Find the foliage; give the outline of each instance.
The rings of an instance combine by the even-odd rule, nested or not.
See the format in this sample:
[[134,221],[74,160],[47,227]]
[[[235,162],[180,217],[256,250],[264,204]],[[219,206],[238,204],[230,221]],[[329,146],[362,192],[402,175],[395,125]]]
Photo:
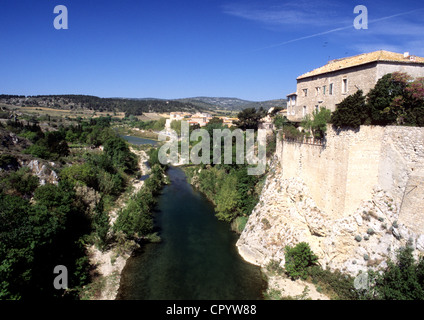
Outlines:
[[250,129],[254,129],[254,130],[258,129],[259,122],[261,118],[265,116],[266,114],[263,109],[261,110],[257,110],[254,108],[247,108],[237,114],[238,121],[236,121],[235,125],[239,128],[243,130]]
[[65,179],[74,183],[75,184],[81,183],[95,189],[98,189],[97,175],[96,168],[92,166],[88,163],[81,164],[76,164],[66,167],[60,171],[60,175],[61,179]]
[[233,175],[229,175],[228,178],[225,178],[219,190],[215,197],[216,205],[217,203],[216,209],[217,213],[216,216],[221,220],[230,222],[239,214],[238,205],[241,199],[241,197],[236,188],[233,187],[237,185],[237,176]]
[[[28,96],[25,100],[20,103],[24,106],[36,106],[40,103],[47,104],[48,107],[60,108],[60,104],[72,108],[81,108],[103,112],[104,111],[109,111],[113,112],[118,111],[124,112],[127,118],[131,115],[142,115],[143,113],[154,112],[161,113],[175,111],[198,111],[200,108],[189,102],[183,102],[172,100],[146,99],[134,99],[112,98],[102,98],[94,96],[84,95],[41,95],[37,96]],[[6,103],[14,104],[13,99],[19,98],[23,99],[25,96],[0,95],[0,98]]]
[[367,96],[367,103],[371,118],[371,124],[380,125],[396,124],[397,117],[403,113],[400,109],[391,104],[396,97],[403,96],[404,90],[407,85],[407,79],[399,76],[400,75],[394,77],[393,74],[387,74],[378,80],[374,88],[370,90]]
[[110,158],[111,161],[115,168],[121,169],[125,172],[130,174],[135,172],[137,169],[137,165],[138,165],[136,156],[130,151],[128,146],[124,140],[117,136],[110,138],[104,142],[104,152],[106,156]]
[[363,96],[363,92],[359,90],[354,94],[345,98],[342,102],[337,105],[337,110],[333,113],[331,121],[335,127],[346,127],[357,128],[361,125],[401,125],[424,126],[424,78],[418,78],[413,80],[408,74],[400,72],[395,72],[385,75],[379,79],[373,89],[370,90],[366,97]]
[[331,116],[331,111],[325,108],[321,108],[319,111],[315,110],[311,116],[307,115],[302,122],[301,125],[307,132],[311,131],[314,138],[320,139],[324,138],[327,128],[327,124],[330,120]]
[[69,155],[69,147],[65,139],[63,132],[57,131],[51,132],[45,132],[43,137],[39,138],[34,144],[25,150],[25,152],[31,154],[36,157],[43,158],[41,159],[55,160],[59,159],[61,156],[65,156]]
[[358,90],[357,92],[345,98],[343,101],[336,105],[336,110],[332,113],[330,122],[336,127],[346,127],[357,128],[361,125],[365,123],[369,117],[369,113],[365,101],[365,97],[362,90]]
[[277,130],[280,129],[282,129],[287,123],[288,125],[288,121],[286,117],[282,115],[278,115],[274,117],[273,122],[274,125]]
[[370,283],[370,288],[364,297],[370,299],[395,300],[424,300],[424,260],[421,256],[418,261],[414,261],[413,253],[413,249],[410,247],[399,248],[395,261],[388,260],[387,266],[380,274],[379,272],[369,271]]
[[321,287],[325,293],[327,295],[336,300],[358,300],[358,294],[353,285],[354,280],[352,277],[345,274],[337,270],[333,272],[329,270],[323,270],[319,265],[315,265],[308,268],[308,275],[310,278],[312,283]]
[[288,140],[294,140],[303,139],[304,135],[304,133],[303,133],[297,129],[294,125],[290,124],[288,124],[283,127],[282,134],[283,134],[285,139]]
[[152,212],[153,207],[157,204],[154,196],[158,193],[164,180],[163,176],[164,170],[160,165],[155,164],[152,168],[150,177],[145,180],[143,188],[129,200],[124,208],[119,213],[113,228],[115,233],[122,232],[129,238],[142,238],[152,233],[154,225],[153,221]]
[[12,172],[0,182],[0,185],[4,191],[6,191],[9,193],[13,193],[21,196],[30,197],[39,185],[39,180],[36,176],[32,175],[28,168],[22,168],[18,170],[13,172]]
[[[48,184],[37,188],[34,194],[34,204],[18,196],[6,195],[0,192],[0,299],[23,299],[32,297],[43,298],[59,297],[64,294],[63,290],[55,290],[52,285],[53,267],[60,264],[66,265],[69,271],[69,288],[78,288],[87,282],[88,262],[85,258],[85,253],[79,241],[83,235],[89,233],[89,224],[85,223],[84,209],[76,204],[76,196],[71,184],[64,182],[57,186]],[[71,296],[71,291],[65,293]]]
[[318,261],[318,257],[313,253],[308,244],[304,242],[299,242],[295,247],[285,246],[285,268],[286,272],[291,279],[296,279],[300,278],[304,280],[308,277],[307,268],[313,266]]

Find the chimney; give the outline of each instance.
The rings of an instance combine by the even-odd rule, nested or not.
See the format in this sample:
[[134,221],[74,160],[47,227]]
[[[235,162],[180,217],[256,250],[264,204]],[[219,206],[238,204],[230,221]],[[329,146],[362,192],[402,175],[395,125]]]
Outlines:
[[404,58],[408,58],[409,56],[409,52],[404,52]]

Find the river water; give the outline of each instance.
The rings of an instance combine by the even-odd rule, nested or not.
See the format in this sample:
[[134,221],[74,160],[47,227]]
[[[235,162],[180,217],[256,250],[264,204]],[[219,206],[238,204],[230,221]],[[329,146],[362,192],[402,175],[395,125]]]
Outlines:
[[132,257],[128,259],[122,274],[120,288],[116,299],[123,300],[244,300],[261,299],[266,284],[261,275],[260,268],[244,261],[238,253],[235,244],[238,236],[230,230],[229,224],[216,219],[213,205],[206,198],[203,194],[195,190],[187,181],[184,173],[180,168],[170,167],[167,173],[172,183],[165,186],[158,198],[158,204],[154,213],[156,225],[162,241],[158,243],[151,243],[143,244],[139,251]]
[[138,145],[146,144],[157,145],[158,143],[158,141],[154,140],[137,137],[132,136],[128,136],[122,135],[121,137],[130,143]]

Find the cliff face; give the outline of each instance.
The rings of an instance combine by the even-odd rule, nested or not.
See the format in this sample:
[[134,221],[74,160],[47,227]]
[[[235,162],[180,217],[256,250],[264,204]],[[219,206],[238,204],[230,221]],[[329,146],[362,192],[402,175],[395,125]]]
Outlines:
[[[398,131],[406,129],[388,129],[376,128],[380,140],[369,146],[366,128],[362,133],[350,133],[338,135],[330,131],[327,145],[318,151],[308,150],[317,146],[298,145],[298,158],[293,155],[293,146],[288,147],[281,142],[271,163],[270,170],[258,204],[253,211],[237,243],[240,254],[248,261],[257,265],[265,266],[270,260],[277,260],[284,266],[284,249],[286,245],[293,245],[303,241],[309,243],[323,267],[355,275],[361,270],[384,267],[388,258],[394,258],[398,248],[408,245],[414,247],[416,255],[424,253],[424,230],[419,226],[424,213],[418,207],[423,201],[423,186],[419,172],[424,163],[424,158],[421,153],[421,138],[422,130],[405,141],[405,135]],[[334,146],[338,147],[344,159],[335,158]],[[370,149],[374,158],[360,158]],[[363,162],[363,172],[358,169],[357,159]],[[282,159],[290,157],[291,164],[282,163]],[[361,150],[357,135],[364,146],[366,150]],[[403,149],[404,155],[397,151],[400,145]],[[309,168],[313,161],[315,173]],[[399,159],[392,158],[395,151]],[[324,159],[326,165],[319,167]]]

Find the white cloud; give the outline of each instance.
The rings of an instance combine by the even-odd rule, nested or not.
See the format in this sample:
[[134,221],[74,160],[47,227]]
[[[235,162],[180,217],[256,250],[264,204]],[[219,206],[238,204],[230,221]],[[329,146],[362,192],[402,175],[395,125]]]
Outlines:
[[272,4],[268,2],[266,4],[260,3],[245,2],[241,3],[230,3],[223,6],[223,12],[226,14],[261,23],[265,25],[298,27],[309,26],[334,26],[338,23],[346,22],[346,19],[351,20],[351,16],[342,18],[340,17],[340,13],[335,10],[339,7],[334,1],[324,1],[319,2],[308,0],[301,0],[291,2]]

